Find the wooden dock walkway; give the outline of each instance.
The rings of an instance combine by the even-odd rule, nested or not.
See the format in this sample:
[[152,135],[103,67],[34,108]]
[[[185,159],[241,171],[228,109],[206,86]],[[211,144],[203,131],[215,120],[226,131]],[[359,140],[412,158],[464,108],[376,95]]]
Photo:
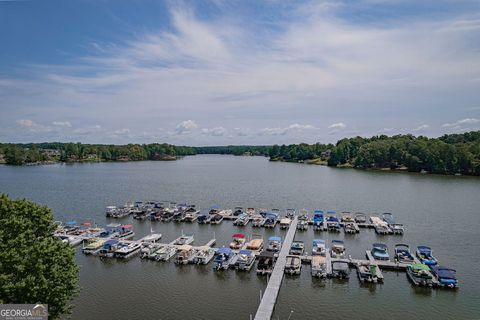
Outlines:
[[256,313],[254,320],[270,320],[272,316],[275,305],[284,275],[284,269],[286,262],[286,257],[289,253],[290,248],[293,241],[297,229],[298,217],[295,217],[292,222],[289,228],[276,262],[274,269],[269,280],[268,284]]

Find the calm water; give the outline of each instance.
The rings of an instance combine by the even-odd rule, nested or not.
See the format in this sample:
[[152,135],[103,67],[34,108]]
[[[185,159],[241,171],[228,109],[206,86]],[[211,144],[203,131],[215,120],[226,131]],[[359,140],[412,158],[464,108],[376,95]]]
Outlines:
[[[480,179],[476,178],[373,172],[284,163],[272,163],[261,157],[195,156],[172,162],[142,162],[86,164],[19,167],[0,166],[0,191],[15,197],[24,197],[50,206],[58,220],[91,218],[100,224],[109,223],[104,216],[104,206],[138,200],[169,200],[196,204],[200,208],[206,208],[215,203],[227,208],[237,206],[263,208],[319,208],[338,211],[393,212],[397,220],[406,226],[405,236],[378,236],[372,231],[362,230],[360,234],[349,236],[317,233],[316,238],[345,238],[348,254],[361,259],[374,241],[385,241],[393,252],[394,243],[405,242],[413,247],[420,244],[430,244],[441,264],[456,268],[460,279],[459,291],[417,289],[411,286],[404,273],[384,272],[385,284],[360,286],[353,268],[350,281],[311,280],[309,266],[304,265],[301,276],[284,279],[273,318],[312,319],[325,315],[330,319],[404,319],[408,318],[431,319],[480,319],[479,291],[480,259],[480,211]],[[135,258],[127,262],[113,260],[103,261],[96,257],[84,256],[78,249],[77,261],[81,265],[80,284],[83,290],[75,300],[73,319],[248,319],[258,306],[260,293],[266,286],[266,279],[252,273],[212,272],[211,265],[203,267],[192,266],[176,267],[173,262],[158,263]],[[203,244],[215,235],[218,245],[229,244],[231,234],[240,231],[251,235],[253,227],[238,228],[227,222],[214,226],[209,225],[139,222],[134,221],[136,239],[148,233],[151,227],[162,234],[165,241],[170,241],[179,236],[182,231],[195,233],[195,244]],[[297,232],[297,239],[306,240],[310,251],[314,231]],[[259,230],[266,236],[286,234],[278,229],[274,231]],[[128,217],[119,221],[129,222],[134,220]]]

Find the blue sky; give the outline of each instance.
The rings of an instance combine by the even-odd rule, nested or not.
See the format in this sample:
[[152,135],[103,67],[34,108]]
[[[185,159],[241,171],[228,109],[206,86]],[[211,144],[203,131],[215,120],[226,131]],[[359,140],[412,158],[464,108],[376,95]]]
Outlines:
[[0,1],[0,142],[76,141],[88,143],[139,143],[162,142],[191,145],[250,144],[335,142],[339,138],[362,135],[410,133],[430,136],[480,129],[480,1],[409,1],[387,0],[333,1],[120,1]]

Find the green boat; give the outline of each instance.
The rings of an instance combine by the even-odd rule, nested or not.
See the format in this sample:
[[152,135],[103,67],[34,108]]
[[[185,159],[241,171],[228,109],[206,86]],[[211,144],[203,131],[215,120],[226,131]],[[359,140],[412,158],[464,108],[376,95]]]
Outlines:
[[414,285],[419,286],[424,286],[431,287],[433,283],[433,277],[431,273],[430,269],[428,266],[421,263],[413,263],[407,267],[407,275]]

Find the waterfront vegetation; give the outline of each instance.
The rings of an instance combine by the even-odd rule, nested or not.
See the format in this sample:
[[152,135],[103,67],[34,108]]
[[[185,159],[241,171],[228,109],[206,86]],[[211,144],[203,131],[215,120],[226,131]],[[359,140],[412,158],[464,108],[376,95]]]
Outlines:
[[78,282],[78,275],[79,269],[75,261],[75,253],[73,248],[53,237],[55,227],[51,210],[45,206],[41,206],[26,200],[12,200],[4,194],[0,194],[0,303],[34,304],[39,303],[48,304],[49,319],[55,319],[64,314],[70,313],[71,309],[69,303],[74,295],[79,291]]
[[438,138],[416,137],[410,134],[391,136],[382,135],[369,138],[358,137],[341,139],[335,144],[299,144],[264,146],[224,146],[190,147],[161,144],[95,145],[75,143],[4,144],[0,144],[0,153],[3,157],[5,163],[17,165],[35,163],[89,161],[127,161],[150,160],[174,160],[180,156],[200,154],[222,154],[267,156],[272,161],[300,162],[341,167],[350,167],[367,169],[400,170],[419,172],[423,171],[442,174],[480,175],[480,130],[465,133],[444,135]]

